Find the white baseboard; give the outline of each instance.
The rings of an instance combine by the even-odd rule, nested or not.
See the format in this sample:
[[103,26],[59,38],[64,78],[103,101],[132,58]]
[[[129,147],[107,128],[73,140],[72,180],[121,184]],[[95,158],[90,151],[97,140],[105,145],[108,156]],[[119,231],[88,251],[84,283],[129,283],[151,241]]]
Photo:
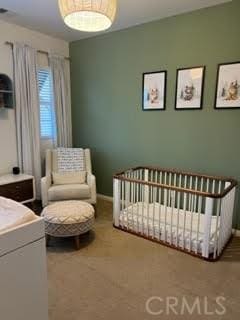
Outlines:
[[240,230],[234,229],[233,230],[233,235],[236,237],[240,237]]
[[97,194],[97,197],[100,199],[105,200],[111,202],[113,202],[113,197],[108,196],[101,194]]

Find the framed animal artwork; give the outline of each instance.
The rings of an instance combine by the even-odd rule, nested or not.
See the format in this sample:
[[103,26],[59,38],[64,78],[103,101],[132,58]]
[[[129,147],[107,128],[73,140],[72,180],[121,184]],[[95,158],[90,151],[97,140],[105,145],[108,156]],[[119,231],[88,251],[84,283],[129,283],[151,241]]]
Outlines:
[[200,66],[198,67],[186,68],[178,69],[177,72],[176,88],[175,105],[175,110],[195,110],[202,109],[203,95],[204,84],[205,70],[205,66]]
[[142,108],[144,111],[165,110],[166,106],[166,89],[167,71],[158,71],[156,72],[152,72],[144,73],[143,76],[142,102]]
[[235,109],[240,108],[240,62],[232,62],[234,63],[221,64],[218,66],[217,83],[215,103],[215,109]]

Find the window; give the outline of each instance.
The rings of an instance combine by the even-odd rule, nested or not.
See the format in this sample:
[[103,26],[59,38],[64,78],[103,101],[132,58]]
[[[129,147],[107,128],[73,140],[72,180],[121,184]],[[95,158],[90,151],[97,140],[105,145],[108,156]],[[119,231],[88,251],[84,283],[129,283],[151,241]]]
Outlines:
[[39,99],[40,101],[40,128],[41,138],[44,139],[49,139],[54,140],[56,136],[56,129],[55,120],[53,95],[53,91],[51,73],[49,69],[39,69],[38,72]]

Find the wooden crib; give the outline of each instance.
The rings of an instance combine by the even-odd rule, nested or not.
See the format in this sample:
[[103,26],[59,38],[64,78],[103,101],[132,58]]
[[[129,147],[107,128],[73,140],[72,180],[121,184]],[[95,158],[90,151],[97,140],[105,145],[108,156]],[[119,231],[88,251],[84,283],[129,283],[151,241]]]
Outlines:
[[170,169],[166,169],[147,167],[137,167],[114,175],[114,227],[166,245],[199,257],[208,260],[213,261],[218,259],[232,236],[232,225],[236,187],[238,182],[230,178],[218,177],[189,173]]

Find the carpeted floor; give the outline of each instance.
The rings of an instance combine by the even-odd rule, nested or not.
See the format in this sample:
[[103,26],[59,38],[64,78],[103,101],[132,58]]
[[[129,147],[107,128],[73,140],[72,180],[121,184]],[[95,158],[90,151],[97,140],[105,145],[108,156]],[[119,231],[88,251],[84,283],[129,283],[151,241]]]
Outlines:
[[[51,240],[48,250],[49,304],[50,320],[114,320],[183,319],[227,319],[232,320],[240,318],[240,239],[234,239],[219,262],[215,263],[206,262],[174,250],[117,230],[112,227],[112,203],[104,201],[98,201],[98,216],[94,231],[81,237],[81,250],[75,251],[73,239],[61,240]],[[174,308],[168,307],[170,302]],[[217,303],[221,303],[222,307]]]

